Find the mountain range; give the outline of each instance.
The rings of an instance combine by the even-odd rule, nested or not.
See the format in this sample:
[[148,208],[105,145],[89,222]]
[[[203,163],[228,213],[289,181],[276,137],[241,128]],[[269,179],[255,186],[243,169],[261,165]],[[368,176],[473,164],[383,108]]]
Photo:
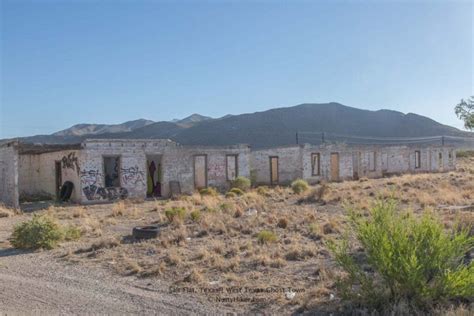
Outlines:
[[[242,143],[248,144],[255,148],[268,147],[295,144],[295,136],[298,131],[300,142],[319,143],[321,136],[321,131],[329,135],[351,135],[347,137],[426,137],[443,135],[472,137],[474,133],[469,133],[437,122],[427,117],[411,113],[406,114],[390,110],[381,110],[373,111],[359,109],[332,102],[321,104],[302,104],[291,107],[277,108],[265,111],[238,115],[227,115],[221,118],[213,118],[195,114],[180,120],[154,122],[150,120],[141,119],[113,125],[99,124],[79,124],[50,135],[39,135],[21,138],[21,141],[31,143],[76,143],[88,138],[108,138],[145,139],[168,138],[182,144],[195,145],[228,145]],[[337,136],[339,141],[344,141],[344,136]]]

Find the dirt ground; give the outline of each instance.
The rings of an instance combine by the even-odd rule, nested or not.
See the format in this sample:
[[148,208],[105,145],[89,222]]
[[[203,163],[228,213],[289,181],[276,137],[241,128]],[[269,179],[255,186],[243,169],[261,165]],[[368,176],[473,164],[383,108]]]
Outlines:
[[[339,239],[348,228],[345,207],[365,209],[377,198],[395,198],[401,207],[418,213],[427,208],[432,210],[448,228],[458,221],[474,224],[474,157],[460,159],[457,171],[446,173],[408,175],[381,179],[352,181],[316,186],[302,194],[294,194],[290,188],[258,188],[237,197],[191,195],[176,200],[138,201],[123,201],[111,204],[85,206],[36,204],[23,205],[23,214],[0,213],[0,313],[91,314],[220,314],[228,312],[245,313],[290,314],[295,313],[338,314],[340,302],[334,287],[334,280],[341,272],[335,265],[326,246],[328,240]],[[71,225],[81,229],[82,235],[78,241],[62,243],[56,250],[28,252],[13,249],[8,240],[15,224],[30,219],[34,214],[48,214],[64,225]],[[157,239],[141,242],[133,241],[130,236],[133,226],[159,224],[161,232]],[[169,217],[172,209],[183,209],[183,216]]]

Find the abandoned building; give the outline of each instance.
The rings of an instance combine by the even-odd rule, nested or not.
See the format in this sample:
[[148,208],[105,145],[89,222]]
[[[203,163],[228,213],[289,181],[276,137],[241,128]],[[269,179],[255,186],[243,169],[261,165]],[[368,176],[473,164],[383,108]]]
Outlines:
[[8,206],[18,208],[22,201],[59,198],[66,186],[70,191],[67,198],[73,202],[83,204],[127,198],[148,198],[168,197],[174,194],[191,193],[198,189],[210,186],[223,190],[228,189],[232,180],[239,176],[250,178],[255,184],[275,185],[288,183],[300,177],[312,184],[322,180],[333,181],[356,179],[361,177],[376,178],[392,174],[449,171],[455,168],[456,157],[454,148],[447,146],[382,146],[378,145],[356,146],[325,144],[318,146],[308,144],[255,150],[251,150],[248,145],[222,146],[184,146],[169,140],[144,140],[94,139],[71,145],[40,145],[24,144],[14,141],[0,145],[0,202]]

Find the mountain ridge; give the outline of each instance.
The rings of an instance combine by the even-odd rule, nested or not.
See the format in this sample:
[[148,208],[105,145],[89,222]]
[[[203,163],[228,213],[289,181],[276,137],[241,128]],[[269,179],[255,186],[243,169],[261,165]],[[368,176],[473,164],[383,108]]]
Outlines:
[[[351,135],[361,137],[426,137],[444,135],[473,137],[473,133],[465,132],[435,121],[430,118],[413,113],[404,113],[388,109],[383,109],[372,111],[343,105],[336,102],[329,103],[305,103],[294,106],[275,108],[263,111],[233,115],[227,115],[220,118],[213,118],[195,113],[181,120],[153,122],[149,120],[141,119],[108,126],[86,126],[75,125],[71,128],[48,135],[38,135],[20,139],[25,142],[44,143],[64,143],[79,142],[87,138],[106,138],[145,139],[168,138],[185,145],[229,145],[241,143],[245,143],[257,148],[295,144],[295,135],[297,131],[313,133],[325,132],[335,134]],[[316,140],[307,138],[300,141],[314,142]],[[92,133],[87,133],[88,129],[92,129]]]

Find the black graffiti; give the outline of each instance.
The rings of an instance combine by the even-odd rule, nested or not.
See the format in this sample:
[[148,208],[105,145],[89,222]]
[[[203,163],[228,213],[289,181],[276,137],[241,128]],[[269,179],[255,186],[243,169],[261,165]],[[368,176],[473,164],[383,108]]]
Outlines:
[[83,171],[80,173],[81,179],[81,184],[84,186],[95,185],[98,183],[101,176],[101,173],[98,171],[100,170],[86,170],[88,171]]
[[67,155],[68,156],[63,156],[61,162],[62,160],[62,168],[66,169],[71,169],[77,172],[78,176],[79,174],[79,166],[77,157],[76,157],[74,152],[72,152]]
[[128,192],[125,188],[121,187],[115,188],[106,188],[94,185],[90,185],[83,188],[84,194],[88,200],[109,200],[126,199],[128,196]]
[[121,169],[122,183],[127,184],[134,184],[132,185],[140,184],[145,185],[145,177],[144,172],[140,170],[138,166],[133,166],[135,167],[123,168]]

